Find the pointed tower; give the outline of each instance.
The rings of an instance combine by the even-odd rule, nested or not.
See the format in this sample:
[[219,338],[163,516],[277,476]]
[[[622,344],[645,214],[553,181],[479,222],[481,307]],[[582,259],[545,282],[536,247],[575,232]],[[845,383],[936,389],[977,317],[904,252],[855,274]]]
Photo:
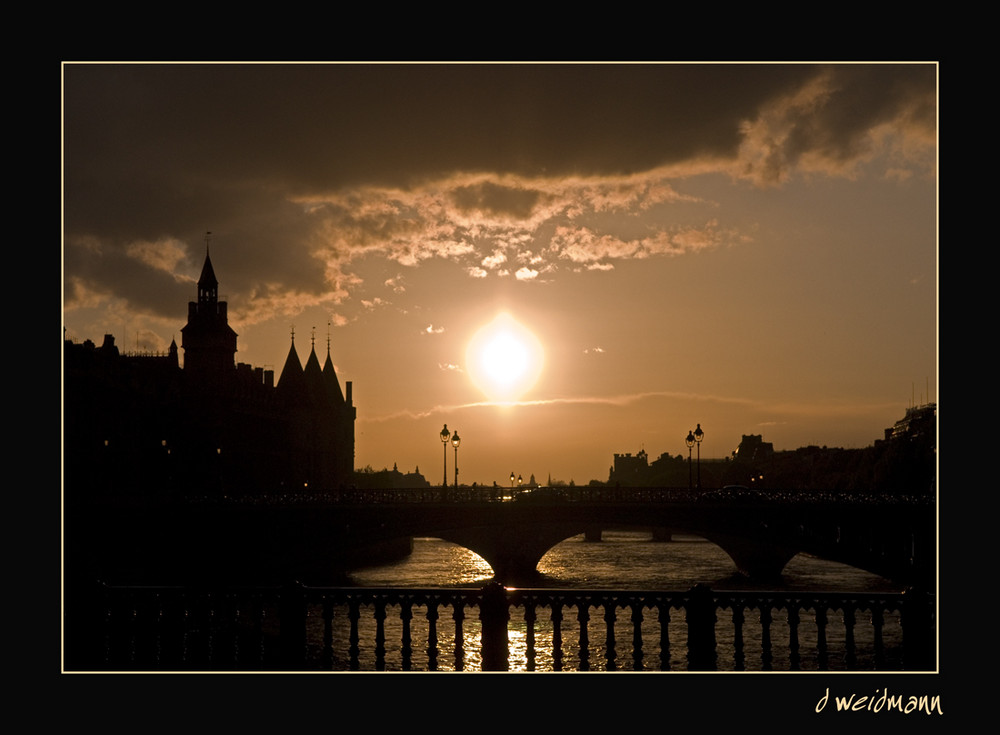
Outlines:
[[327,344],[327,353],[322,373],[332,417],[335,424],[335,432],[337,447],[335,466],[337,481],[342,484],[350,482],[354,471],[355,449],[355,432],[356,410],[352,401],[352,382],[346,382],[346,397],[342,390],[331,358],[330,337],[328,331]]
[[324,409],[329,404],[324,376],[315,351],[315,333],[312,339],[311,351],[303,372],[309,399],[317,409]]
[[237,351],[237,333],[228,325],[227,302],[218,300],[218,283],[206,245],[206,257],[198,284],[198,301],[189,302],[188,323],[182,330],[182,347],[184,351],[184,369],[194,384],[213,390],[223,387],[233,375],[235,368],[235,355]]
[[330,337],[328,332],[327,343],[327,352],[325,361],[323,366],[322,373],[329,399],[332,405],[336,407],[344,406],[345,401],[344,396],[339,383],[332,360],[330,348]]
[[276,388],[288,404],[295,404],[304,401],[306,394],[305,382],[303,368],[295,347],[294,338],[294,327],[291,336],[291,345]]

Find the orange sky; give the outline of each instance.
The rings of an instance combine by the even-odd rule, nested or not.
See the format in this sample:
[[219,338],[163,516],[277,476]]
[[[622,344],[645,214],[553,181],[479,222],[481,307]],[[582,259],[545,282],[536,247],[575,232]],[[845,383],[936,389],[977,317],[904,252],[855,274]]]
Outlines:
[[[540,480],[606,480],[615,452],[687,454],[683,437],[699,422],[705,431],[702,457],[727,457],[744,434],[761,434],[777,448],[869,445],[914,402],[937,399],[937,66],[933,64],[642,64],[269,64],[195,65],[65,64],[64,71],[64,328],[77,342],[113,333],[123,349],[162,350],[180,335],[211,232],[211,255],[239,342],[238,361],[281,370],[292,333],[304,361],[312,338],[324,358],[328,337],[340,380],[352,382],[357,408],[357,467],[418,469],[436,483],[444,473],[441,425],[461,432],[460,480],[505,483],[510,471]],[[504,312],[532,336],[530,351],[509,340],[479,373],[469,346],[477,332]],[[503,363],[519,364],[536,379],[499,406],[485,376]],[[452,482],[454,453],[447,450],[447,472]]]

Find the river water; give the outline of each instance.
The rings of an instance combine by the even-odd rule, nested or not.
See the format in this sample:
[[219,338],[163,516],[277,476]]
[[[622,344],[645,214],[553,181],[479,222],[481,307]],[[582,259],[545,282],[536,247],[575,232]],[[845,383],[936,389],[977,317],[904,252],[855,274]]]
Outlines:
[[[587,541],[582,535],[566,540],[551,549],[540,561],[538,587],[586,589],[685,590],[700,582],[716,589],[751,589],[750,583],[737,575],[731,559],[717,546],[697,536],[675,535],[671,541],[654,541],[649,532],[605,531],[601,542]],[[493,576],[487,562],[468,550],[439,539],[416,538],[411,556],[396,563],[354,571],[351,584],[376,587],[442,587],[482,585]],[[540,610],[533,628],[534,645],[530,648],[527,626],[513,609],[509,628],[510,670],[606,670],[603,611],[591,610],[589,647],[583,650],[577,644],[578,622],[568,611],[562,624],[563,651],[553,651],[553,626],[546,611]],[[902,592],[901,588],[876,575],[843,565],[800,554],[787,563],[780,585],[767,585],[768,589],[841,592]],[[841,614],[831,610],[826,631],[828,658],[820,664],[816,650],[816,627],[804,615],[798,634],[801,644],[800,669],[867,670],[874,668],[872,623],[859,614],[853,633],[857,641],[858,661],[847,661],[845,643],[847,633]],[[480,666],[478,615],[471,610],[458,633],[444,611],[437,625],[439,649],[436,668],[443,671],[477,670]],[[763,666],[759,613],[749,609],[741,631],[747,645],[744,659],[733,653],[733,626],[721,612],[717,632],[720,670],[757,670]],[[640,626],[644,645],[640,667],[645,671],[659,669],[659,629],[655,611],[648,611]],[[617,669],[632,669],[632,625],[628,611],[620,610],[616,626]],[[770,632],[774,643],[772,666],[777,670],[788,667],[786,619],[776,611]],[[390,616],[386,621],[386,670],[403,669],[399,640],[401,624]],[[421,660],[429,626],[416,610],[411,625],[415,659],[407,665],[416,671],[429,665]],[[361,670],[377,668],[373,658],[374,622],[361,620]],[[883,635],[890,664],[901,639],[898,616],[886,612]],[[686,633],[683,611],[676,611],[669,624],[672,640],[685,641]],[[679,645],[670,649],[670,669],[682,670],[686,667],[684,647]]]
[[[581,589],[591,588],[684,590],[700,582],[715,588],[730,587],[746,588],[747,582],[736,575],[732,560],[720,547],[699,537],[675,534],[670,542],[653,541],[650,533],[626,531],[605,531],[600,542],[587,542],[582,535],[568,539],[552,548],[537,565],[541,576],[537,586]],[[416,538],[410,558],[392,564],[360,570],[351,575],[353,583],[363,586],[446,586],[483,584],[492,577],[492,570],[484,560],[466,549],[438,539]],[[800,554],[790,561],[783,572],[781,589],[814,591],[899,592],[901,588],[878,576],[852,567]]]

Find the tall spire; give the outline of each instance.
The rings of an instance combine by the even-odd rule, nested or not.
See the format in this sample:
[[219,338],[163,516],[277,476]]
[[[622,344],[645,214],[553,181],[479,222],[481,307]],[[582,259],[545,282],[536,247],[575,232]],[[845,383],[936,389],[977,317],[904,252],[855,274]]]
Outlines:
[[214,272],[210,257],[210,240],[211,232],[206,232],[206,255],[203,267],[198,283],[198,303],[216,303],[218,300],[218,282]]

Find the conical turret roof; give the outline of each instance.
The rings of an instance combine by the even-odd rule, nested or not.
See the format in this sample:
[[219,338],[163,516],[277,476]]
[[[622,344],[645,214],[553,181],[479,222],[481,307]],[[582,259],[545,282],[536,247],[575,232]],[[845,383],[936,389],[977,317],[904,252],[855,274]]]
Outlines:
[[322,373],[327,393],[330,399],[336,406],[345,403],[345,399],[338,380],[330,353],[328,344],[328,350]]
[[202,271],[197,285],[200,290],[215,290],[218,286],[218,281],[214,272],[209,253],[206,251],[206,256]]
[[296,352],[293,335],[289,352],[288,354],[278,382],[278,389],[287,395],[302,396],[305,392],[305,383],[304,374],[301,362]]
[[327,396],[323,373],[313,346],[304,369],[304,379],[310,397],[315,401],[327,403]]

